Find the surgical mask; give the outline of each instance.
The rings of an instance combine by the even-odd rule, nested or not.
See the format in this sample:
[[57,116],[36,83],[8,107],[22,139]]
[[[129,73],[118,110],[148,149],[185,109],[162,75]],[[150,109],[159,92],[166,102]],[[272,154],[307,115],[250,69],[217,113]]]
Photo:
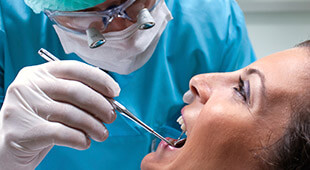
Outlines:
[[121,74],[129,74],[143,66],[151,57],[155,49],[161,35],[167,24],[172,18],[172,16],[164,1],[165,0],[161,0],[151,12],[156,24],[153,28],[146,30],[138,30],[138,24],[134,24],[124,30],[115,32],[110,32],[103,34],[107,41],[104,45],[95,49],[91,49],[88,47],[87,36],[83,34],[75,34],[64,30],[55,25],[54,27],[64,49],[67,54],[71,53],[75,53],[86,62],[99,67],[105,70],[115,72]]

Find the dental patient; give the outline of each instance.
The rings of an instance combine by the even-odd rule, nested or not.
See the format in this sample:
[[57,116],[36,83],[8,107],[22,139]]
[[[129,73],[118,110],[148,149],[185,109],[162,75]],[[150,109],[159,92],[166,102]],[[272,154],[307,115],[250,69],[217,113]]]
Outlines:
[[204,169],[208,170],[233,169],[243,170],[268,169],[282,170],[297,169],[310,169],[310,45],[310,41],[305,41],[294,48],[279,52],[263,58],[240,70],[229,73],[223,73],[203,74],[193,77],[190,82],[190,92],[185,94],[184,100],[188,105],[181,110],[182,115],[179,121],[187,135],[186,142],[179,148],[172,147],[163,142],[160,143],[156,151],[149,154],[144,158],[141,164],[141,169],[178,169],[199,170]]

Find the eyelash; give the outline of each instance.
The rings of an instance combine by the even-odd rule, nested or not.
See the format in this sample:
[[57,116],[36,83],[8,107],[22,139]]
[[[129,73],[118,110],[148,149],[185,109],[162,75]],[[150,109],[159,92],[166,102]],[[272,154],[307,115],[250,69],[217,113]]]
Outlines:
[[239,80],[238,87],[234,87],[233,89],[237,91],[242,97],[245,102],[247,101],[247,97],[244,87],[244,82],[241,77],[242,76],[239,76]]

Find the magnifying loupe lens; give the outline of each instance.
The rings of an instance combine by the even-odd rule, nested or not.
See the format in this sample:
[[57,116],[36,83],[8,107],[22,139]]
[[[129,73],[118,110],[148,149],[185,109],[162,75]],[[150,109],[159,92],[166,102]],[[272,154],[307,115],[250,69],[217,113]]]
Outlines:
[[139,29],[142,30],[151,28],[155,25],[155,21],[151,14],[150,13],[147,8],[145,8],[141,10],[138,15],[138,22],[137,20],[139,27]]
[[93,49],[94,48],[96,48],[104,44],[106,41],[102,34],[95,28],[90,28],[86,30],[87,37],[88,39],[88,43],[89,47]]

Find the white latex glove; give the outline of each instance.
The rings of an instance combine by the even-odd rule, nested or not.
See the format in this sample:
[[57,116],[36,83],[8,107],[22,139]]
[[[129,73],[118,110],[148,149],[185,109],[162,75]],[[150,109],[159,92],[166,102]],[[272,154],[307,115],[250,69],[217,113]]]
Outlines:
[[42,160],[51,148],[55,145],[65,146],[81,150],[87,149],[90,145],[90,141],[89,137],[97,141],[104,141],[108,136],[108,132],[102,122],[109,123],[115,121],[116,115],[111,105],[103,96],[113,97],[118,96],[120,89],[117,83],[108,75],[104,72],[96,68],[80,62],[74,61],[56,61],[36,66],[26,67],[20,71],[13,83],[8,88],[0,115],[0,169],[10,170],[29,169],[34,169]]

